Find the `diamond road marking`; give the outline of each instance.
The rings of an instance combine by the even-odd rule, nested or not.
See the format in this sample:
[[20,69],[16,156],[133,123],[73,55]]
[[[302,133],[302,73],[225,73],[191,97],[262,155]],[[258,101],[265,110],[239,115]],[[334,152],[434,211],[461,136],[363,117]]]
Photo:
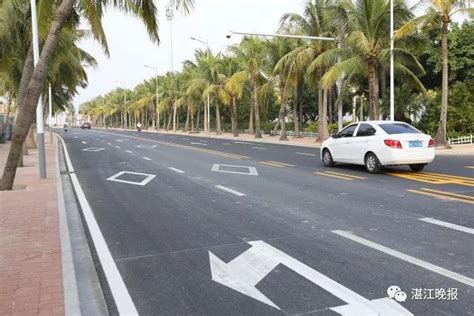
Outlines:
[[93,152],[99,152],[104,150],[106,148],[97,148],[91,147],[93,148],[88,148],[82,149],[82,151]]
[[[155,175],[142,173],[126,171],[122,171],[118,173],[106,179],[106,180],[110,181],[123,183],[135,185],[144,186],[148,183],[154,178],[157,176]],[[145,176],[145,179],[140,182],[117,179],[121,176],[125,174],[129,174]]]
[[[213,164],[211,171],[215,172],[228,173],[237,174],[250,175],[257,176],[259,175],[257,170],[255,167],[249,166],[228,165],[223,164]],[[224,167],[237,168],[244,169],[248,172],[242,171],[232,171],[222,170],[219,168]]]
[[143,144],[135,146],[138,148],[141,148],[152,149],[157,147],[157,145],[150,145]]

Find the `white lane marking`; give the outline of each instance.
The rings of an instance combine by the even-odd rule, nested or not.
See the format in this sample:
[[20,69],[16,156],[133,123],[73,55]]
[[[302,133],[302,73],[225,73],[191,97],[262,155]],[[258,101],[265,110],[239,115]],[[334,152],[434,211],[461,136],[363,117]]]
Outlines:
[[138,148],[141,148],[152,149],[157,147],[157,145],[152,145],[143,144],[135,146]]
[[176,172],[181,174],[185,173],[185,171],[172,167],[168,167],[168,169],[169,169]]
[[116,265],[94,216],[94,214],[80,185],[71,162],[67,148],[63,139],[58,135],[59,138],[62,142],[70,175],[72,182],[86,222],[99,259],[119,314],[122,315],[138,315],[135,305],[125,285]]
[[215,187],[222,190],[235,195],[240,197],[245,196],[247,195],[245,194],[232,189],[226,187],[221,185],[216,185]]
[[252,143],[245,142],[239,141],[234,141],[234,143],[239,144],[244,144],[251,145]]
[[418,220],[429,223],[441,226],[455,230],[462,232],[468,233],[474,235],[474,228],[471,228],[451,223],[439,220],[432,218],[427,217],[425,218],[419,218]]
[[87,144],[89,142],[84,141],[80,142],[83,144]]
[[150,161],[153,159],[146,157],[141,157],[145,160]]
[[[143,186],[144,186],[149,183],[152,179],[156,177],[156,175],[127,171],[122,171],[118,173],[107,178],[106,180],[110,181],[123,183],[136,185]],[[142,176],[146,177],[140,182],[119,179],[117,178],[123,175],[124,174],[130,174]]]
[[221,145],[232,145],[229,143],[221,143]]
[[118,142],[128,141],[130,139],[116,139],[117,143]]
[[307,153],[299,152],[295,152],[295,154],[309,156],[313,156],[313,157],[317,155],[309,153]]
[[133,152],[129,150],[124,150],[128,153],[133,154]]
[[251,147],[254,149],[265,150],[265,148],[261,147]]
[[77,136],[72,137],[76,139],[79,137]]
[[474,287],[474,279],[468,277],[446,269],[422,260],[400,252],[355,235],[347,231],[335,230],[331,232],[343,237],[344,237],[361,244],[371,248],[382,252],[418,266],[439,274],[467,285]]
[[118,149],[122,148],[119,146],[118,146],[114,146]]
[[92,147],[90,148],[86,148],[81,150],[81,151],[92,152],[99,152],[104,150],[106,148],[98,148]]
[[109,142],[106,144],[111,145],[113,145]]
[[321,273],[274,247],[261,240],[248,242],[252,247],[248,249],[228,263],[224,262],[213,253],[209,251],[209,257],[212,280],[261,302],[280,310],[277,304],[272,301],[255,286],[279,265],[283,265],[347,303],[346,305],[330,308],[340,314],[347,315],[411,315],[411,313],[393,300],[384,298],[371,301]]
[[[213,164],[211,171],[215,172],[228,173],[237,174],[250,175],[259,176],[258,172],[256,168],[252,166],[243,166],[233,165],[217,164]],[[235,168],[245,169],[247,172],[221,170],[220,167],[224,167]]]
[[190,142],[190,144],[196,145],[207,146],[207,144],[198,142]]

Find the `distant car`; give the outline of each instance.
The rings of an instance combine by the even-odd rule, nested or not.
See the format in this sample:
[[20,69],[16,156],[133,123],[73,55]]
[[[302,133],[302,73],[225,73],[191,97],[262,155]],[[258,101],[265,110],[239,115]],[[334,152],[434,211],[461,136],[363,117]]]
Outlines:
[[84,123],[79,127],[82,129],[91,129],[91,127],[90,123]]
[[382,170],[383,166],[398,165],[408,165],[414,171],[422,171],[425,166],[433,161],[435,157],[434,142],[431,136],[424,134],[412,126],[404,122],[392,121],[367,121],[351,124],[322,143],[321,150],[321,159],[324,165],[331,168],[336,163],[344,163],[360,165],[365,165],[367,171],[371,173],[378,173]]

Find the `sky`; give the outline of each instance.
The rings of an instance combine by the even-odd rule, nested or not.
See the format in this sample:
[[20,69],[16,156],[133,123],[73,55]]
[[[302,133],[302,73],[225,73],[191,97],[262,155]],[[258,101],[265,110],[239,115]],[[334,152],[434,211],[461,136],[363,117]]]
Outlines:
[[[142,23],[135,18],[114,10],[109,10],[104,14],[103,23],[108,42],[110,53],[110,58],[106,57],[98,44],[90,40],[80,42],[79,46],[95,57],[98,62],[98,66],[87,70],[89,81],[88,87],[80,90],[74,101],[74,105],[78,108],[80,104],[99,95],[104,94],[118,86],[132,88],[143,80],[152,76],[156,73],[156,67],[159,74],[164,74],[171,69],[170,46],[170,26],[165,15],[165,5],[168,0],[158,2],[161,45],[152,44]],[[205,48],[205,44],[191,40],[190,36],[209,42],[209,46],[214,53],[225,51],[227,46],[240,42],[241,36],[233,35],[230,40],[225,37],[229,30],[245,32],[275,33],[279,25],[279,20],[282,15],[289,12],[302,13],[304,0],[196,0],[195,8],[190,15],[185,16],[176,12],[172,23],[173,35],[173,60],[174,70],[180,70],[183,61],[193,58],[194,48]],[[153,69],[144,66],[150,65]]]

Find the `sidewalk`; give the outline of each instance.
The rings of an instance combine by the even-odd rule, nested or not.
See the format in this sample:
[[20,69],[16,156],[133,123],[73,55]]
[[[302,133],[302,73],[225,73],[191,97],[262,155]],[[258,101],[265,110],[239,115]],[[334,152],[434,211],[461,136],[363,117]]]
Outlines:
[[[63,280],[57,195],[57,143],[51,144],[46,141],[47,180],[39,180],[37,161],[37,150],[29,150],[29,155],[24,157],[25,168],[18,168],[14,191],[0,191],[0,315],[64,315],[65,311],[63,287]],[[0,169],[3,173],[3,168],[10,144],[0,144]]]

